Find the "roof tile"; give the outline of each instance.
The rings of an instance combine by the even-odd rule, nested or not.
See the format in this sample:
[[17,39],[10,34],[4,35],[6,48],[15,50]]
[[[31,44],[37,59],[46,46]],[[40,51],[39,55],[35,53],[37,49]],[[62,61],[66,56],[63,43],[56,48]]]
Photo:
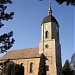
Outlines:
[[27,58],[40,57],[39,50],[39,48],[26,48],[28,49],[16,50],[9,51],[2,57],[2,61],[4,59],[18,59]]

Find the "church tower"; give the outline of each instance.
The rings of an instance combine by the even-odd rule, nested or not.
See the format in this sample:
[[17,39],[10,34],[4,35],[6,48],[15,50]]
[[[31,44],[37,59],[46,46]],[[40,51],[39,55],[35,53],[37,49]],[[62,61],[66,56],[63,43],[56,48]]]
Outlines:
[[59,36],[59,25],[57,21],[53,15],[52,16],[52,12],[51,5],[48,10],[48,16],[43,19],[41,26],[41,40],[39,46],[39,54],[43,54],[42,53],[47,57],[46,63],[47,67],[47,75],[62,75],[62,71],[61,56],[61,48]]

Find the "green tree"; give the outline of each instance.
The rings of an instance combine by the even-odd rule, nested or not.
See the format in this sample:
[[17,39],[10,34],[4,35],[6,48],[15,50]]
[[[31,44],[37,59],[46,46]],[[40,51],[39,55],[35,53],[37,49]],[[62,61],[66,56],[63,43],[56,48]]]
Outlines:
[[75,6],[75,0],[56,0],[57,3],[61,4],[65,2],[66,2],[67,5],[71,4]]
[[8,62],[10,61],[8,60],[4,61],[6,62],[1,62],[0,65],[2,67],[1,71],[2,75],[6,73],[6,68],[8,67],[6,67]]
[[40,58],[39,69],[38,75],[46,75],[46,59],[43,53]]
[[13,68],[12,67],[11,75],[24,75],[24,68],[21,63],[19,66],[19,64],[15,64]]
[[7,75],[11,75],[12,69],[14,67],[14,63],[11,61],[10,61],[6,64],[5,73]]
[[0,63],[1,66],[2,64],[2,75],[4,74],[5,75],[24,75],[24,68],[22,64],[18,65],[20,64],[16,64],[12,61],[7,60],[7,61]]
[[[67,6],[68,5],[70,4],[75,6],[75,0],[54,0],[58,3],[61,4],[65,2],[66,2]],[[38,1],[42,1],[44,0],[40,0]]]
[[70,68],[69,60],[66,60],[66,61],[63,67],[63,74],[66,75],[74,75],[74,71]]
[[[14,38],[12,38],[13,34],[13,31],[10,31],[10,32],[2,34],[1,36],[0,34],[0,53],[4,53],[5,52],[12,47],[14,42]],[[2,20],[6,20],[7,21],[11,19],[13,19],[14,12],[6,13],[5,10],[7,9],[7,5],[8,3],[11,4],[13,2],[10,0],[0,0],[0,27],[1,29],[4,25],[3,23],[2,25]]]

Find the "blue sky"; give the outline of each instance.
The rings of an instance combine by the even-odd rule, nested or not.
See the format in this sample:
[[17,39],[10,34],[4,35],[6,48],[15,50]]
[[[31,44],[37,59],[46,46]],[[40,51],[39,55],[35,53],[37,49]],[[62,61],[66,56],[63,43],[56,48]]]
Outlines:
[[[10,50],[16,50],[20,49],[29,48],[38,47],[39,45],[39,43],[41,39],[41,25],[42,21],[44,18],[45,17],[48,15],[48,0],[41,1],[41,2],[37,0],[13,0],[13,4],[9,5],[8,3],[8,9],[6,10],[7,12],[14,11],[15,14],[13,20],[9,20],[8,22],[6,21],[2,22],[6,25],[4,27],[0,29],[0,34],[11,31],[12,29],[14,33],[15,42],[13,46]],[[52,13],[53,15],[57,20],[59,24],[60,28],[60,40],[62,55],[62,62],[64,63],[66,59],[70,59],[72,55],[75,51],[74,40],[75,42],[74,38],[75,36],[74,34],[75,30],[74,32],[75,28],[74,30],[75,26],[74,27],[75,23],[75,10],[74,6],[70,5],[68,6],[67,7],[65,3],[61,5],[57,4],[54,0],[50,2],[52,3],[51,4],[53,13]],[[0,54],[0,58],[2,55],[4,54]]]

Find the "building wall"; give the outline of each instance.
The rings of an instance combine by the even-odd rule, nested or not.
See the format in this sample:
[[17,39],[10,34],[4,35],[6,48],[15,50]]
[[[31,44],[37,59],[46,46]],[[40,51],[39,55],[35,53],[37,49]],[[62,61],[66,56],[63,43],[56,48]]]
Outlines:
[[[20,59],[10,60],[17,64],[23,64],[24,68],[24,75],[38,75],[38,71],[40,58],[31,58],[27,59]],[[32,65],[33,70],[30,74],[30,63],[33,63],[33,67]],[[6,60],[1,60],[3,61],[0,61],[1,62],[5,61]]]
[[[46,61],[46,65],[50,66],[49,67],[49,71],[47,71],[47,75],[62,75],[62,70],[61,57],[61,47],[59,39],[59,26],[54,22],[49,22],[42,24],[42,27],[41,34],[42,32],[41,36],[41,40],[39,46],[39,54],[45,53],[44,54],[47,58],[49,60]],[[46,39],[46,31],[48,31],[48,36]],[[48,45],[48,48],[44,47],[47,45]],[[58,50],[58,48],[59,48],[59,49]]]
[[[49,44],[49,48],[45,48],[45,45],[44,48],[44,53],[47,59],[46,61],[46,65],[50,66],[49,67],[49,71],[47,71],[47,75],[57,75],[57,74],[56,70],[57,72],[56,67],[56,57],[55,44],[55,40],[54,39],[47,42],[44,42],[44,44]],[[40,54],[42,51],[42,49],[41,50],[40,47],[41,49],[43,45],[43,42],[41,42],[40,45],[39,50],[40,50]]]

